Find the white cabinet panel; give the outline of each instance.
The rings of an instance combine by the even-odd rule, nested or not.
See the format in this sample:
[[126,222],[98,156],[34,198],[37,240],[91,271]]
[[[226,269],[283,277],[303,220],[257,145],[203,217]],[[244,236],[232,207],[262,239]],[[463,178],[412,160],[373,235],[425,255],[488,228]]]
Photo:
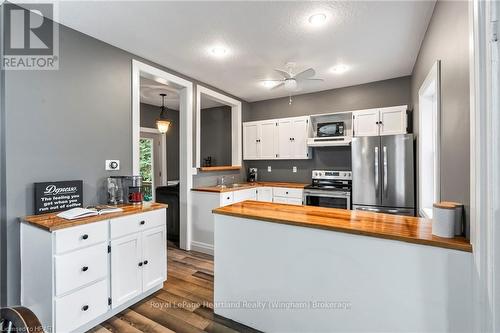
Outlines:
[[258,201],[267,202],[272,202],[273,200],[273,189],[270,187],[260,187],[258,188],[257,189],[257,199]]
[[275,187],[273,189],[273,195],[275,196],[291,198],[297,198],[302,199],[303,191],[302,189],[293,188]]
[[379,124],[378,126],[379,118],[379,109],[372,109],[370,110],[357,111],[353,112],[353,127],[355,136],[379,136]]
[[254,189],[250,189],[238,190],[233,192],[233,203],[241,202],[247,200],[256,200],[257,198],[257,189],[253,188]]
[[108,260],[107,243],[102,243],[97,245],[61,255],[56,255],[54,260],[55,284],[55,290],[56,296],[63,294],[77,288],[106,277],[108,272]]
[[290,204],[297,205],[302,205],[303,203],[302,199],[294,198],[288,198],[288,202],[286,203]]
[[258,159],[258,130],[259,126],[258,123],[245,123],[243,126],[243,151],[244,159]]
[[143,262],[142,271],[143,269],[142,286],[143,292],[148,290],[165,281],[167,269],[166,264],[166,227],[159,227],[142,232],[142,258]]
[[111,241],[111,291],[113,308],[126,302],[141,293],[142,289],[142,256],[141,233],[134,233],[134,234]]
[[109,307],[108,302],[108,290],[107,281],[103,280],[66,296],[55,299],[56,323],[54,332],[70,332],[82,325],[94,319],[107,312]]
[[407,123],[406,106],[394,107],[384,108],[380,110],[380,115],[379,119],[380,123],[380,135],[390,135],[403,134],[407,132]]
[[135,214],[128,216],[121,217],[110,220],[110,235],[112,239],[120,237],[129,234],[164,225],[166,224],[166,217],[165,210],[161,209],[139,214]]
[[233,199],[233,192],[224,192],[220,194],[220,207],[232,204],[234,200]]
[[60,253],[69,251],[100,243],[106,241],[108,237],[108,221],[103,221],[101,222],[91,223],[79,226],[58,230],[54,232],[55,244],[55,252]]
[[281,159],[289,159],[293,157],[293,143],[292,145],[293,130],[292,128],[293,124],[292,119],[281,119],[278,123],[277,132],[278,130],[278,148],[277,157]]
[[283,204],[288,204],[288,198],[284,197],[273,197],[273,201],[274,203]]
[[307,117],[303,117],[301,118],[297,118],[293,119],[292,134],[292,156],[295,158],[307,158],[309,153],[307,145],[308,129],[309,121]]
[[275,136],[276,122],[274,121],[266,121],[268,122],[263,122],[259,124],[259,131],[258,150],[259,152],[258,157],[261,159],[271,159],[275,158],[276,142],[276,134]]

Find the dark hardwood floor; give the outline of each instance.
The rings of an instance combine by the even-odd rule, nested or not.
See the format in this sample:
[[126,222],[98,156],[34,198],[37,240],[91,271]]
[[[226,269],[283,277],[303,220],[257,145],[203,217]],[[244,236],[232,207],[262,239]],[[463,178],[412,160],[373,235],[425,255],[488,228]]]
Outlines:
[[195,252],[187,252],[169,245],[167,254],[168,260],[168,278],[162,289],[149,297],[125,310],[89,331],[97,333],[107,333],[112,332],[135,333],[145,332],[152,333],[177,332],[181,333],[214,332],[226,333],[237,332],[259,332],[254,329],[214,314],[213,309],[213,256]]

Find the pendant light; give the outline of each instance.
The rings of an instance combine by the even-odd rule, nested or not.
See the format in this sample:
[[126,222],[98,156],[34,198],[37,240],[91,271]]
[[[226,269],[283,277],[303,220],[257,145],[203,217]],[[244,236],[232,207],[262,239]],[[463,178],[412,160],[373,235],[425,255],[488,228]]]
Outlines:
[[164,99],[166,95],[165,93],[161,93],[160,95],[162,98],[162,105],[160,111],[160,115],[158,119],[156,121],[156,125],[159,132],[163,134],[167,133],[169,129],[172,122],[171,120],[166,118],[166,108],[164,105]]

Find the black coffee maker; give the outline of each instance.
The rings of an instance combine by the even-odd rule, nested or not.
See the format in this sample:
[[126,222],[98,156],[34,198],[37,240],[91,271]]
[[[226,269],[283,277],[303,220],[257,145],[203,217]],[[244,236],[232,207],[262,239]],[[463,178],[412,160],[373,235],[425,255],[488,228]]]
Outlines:
[[249,168],[248,176],[247,177],[247,181],[251,183],[252,183],[257,181],[257,168]]

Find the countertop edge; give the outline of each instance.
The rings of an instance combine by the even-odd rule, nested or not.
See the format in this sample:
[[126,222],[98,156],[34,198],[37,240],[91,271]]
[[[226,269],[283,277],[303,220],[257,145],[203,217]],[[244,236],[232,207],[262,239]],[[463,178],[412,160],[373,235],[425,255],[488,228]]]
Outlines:
[[346,233],[365,236],[386,239],[405,242],[414,244],[437,247],[465,252],[472,253],[472,246],[468,244],[459,245],[459,244],[442,243],[427,239],[408,237],[369,231],[356,229],[344,228],[336,226],[328,226],[315,224],[311,224],[297,221],[291,221],[278,218],[255,216],[250,215],[224,211],[217,208],[211,211],[214,214],[230,216],[241,218],[253,219],[259,221],[289,225],[317,229]]
[[257,182],[252,185],[245,185],[233,188],[218,188],[215,186],[200,187],[196,188],[192,188],[191,191],[201,192],[214,193],[222,193],[231,192],[248,189],[252,188],[265,187],[276,187],[287,188],[302,189],[306,186],[311,184],[302,183],[298,183],[276,182]]

